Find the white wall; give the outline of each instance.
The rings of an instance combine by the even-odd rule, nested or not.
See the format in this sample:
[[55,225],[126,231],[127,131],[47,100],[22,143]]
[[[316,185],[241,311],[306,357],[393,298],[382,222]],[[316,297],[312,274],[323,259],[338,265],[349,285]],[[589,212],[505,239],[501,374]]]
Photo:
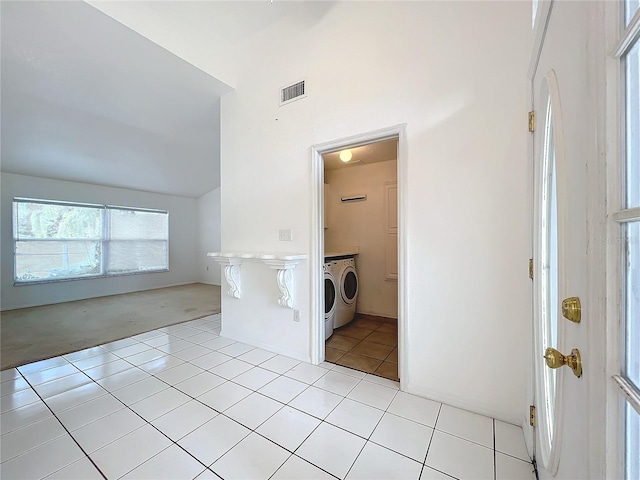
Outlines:
[[[123,293],[190,283],[198,281],[197,256],[198,252],[197,199],[115,188],[12,174],[2,173],[0,177],[1,188],[0,207],[1,309],[6,310]],[[163,209],[169,211],[170,272],[165,272],[59,282],[34,285],[13,286],[12,201],[13,197],[20,197],[109,204],[137,207]]]
[[199,270],[200,280],[203,283],[221,285],[221,268],[214,260],[206,256],[208,252],[217,252],[221,250],[220,227],[221,193],[219,187],[200,197],[197,202],[198,214],[199,252],[197,261]]
[[[405,322],[408,334],[403,382],[408,391],[519,423],[525,408],[528,260],[526,121],[526,71],[530,48],[530,4],[526,2],[337,2],[316,23],[300,29],[293,19],[264,30],[235,57],[246,61],[239,74],[236,90],[224,96],[221,103],[222,250],[286,251],[311,253],[311,146],[403,123],[407,124],[406,240],[408,265],[405,278],[408,297]],[[274,349],[305,359],[310,359],[312,313],[308,263],[295,268],[296,308],[301,308],[301,323],[293,322],[290,310],[277,306],[272,298],[251,293],[239,300],[223,295],[224,328],[228,334],[250,342],[261,338]],[[308,97],[278,108],[278,89],[303,77],[308,80]],[[292,228],[292,242],[278,242],[280,228]],[[273,288],[265,276],[261,289]]]
[[[357,311],[361,313],[394,318],[398,316],[398,282],[386,279],[386,222],[385,183],[397,181],[397,161],[393,160],[325,171],[325,183],[329,184],[328,193],[324,200],[324,207],[328,212],[328,227],[325,231],[325,251],[335,250],[331,246],[358,245],[359,251],[356,260],[359,283],[359,291],[357,301]],[[347,195],[362,193],[367,195],[366,201],[343,203],[340,198]]]

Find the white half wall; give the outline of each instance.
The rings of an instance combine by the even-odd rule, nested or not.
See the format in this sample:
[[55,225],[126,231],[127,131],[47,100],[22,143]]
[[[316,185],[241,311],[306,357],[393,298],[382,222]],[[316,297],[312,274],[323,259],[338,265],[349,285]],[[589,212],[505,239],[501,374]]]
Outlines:
[[[0,174],[1,191],[0,204],[0,258],[1,290],[0,309],[5,310],[42,305],[191,283],[199,281],[198,270],[198,220],[196,199],[64,181],[5,173]],[[12,229],[12,201],[14,197],[23,197],[53,200],[111,204],[135,207],[162,209],[169,211],[169,272],[164,272],[56,282],[33,285],[13,286],[14,264]]]
[[[518,424],[526,407],[528,307],[529,283],[527,268],[529,253],[526,113],[528,109],[526,75],[530,49],[530,4],[526,2],[335,2],[314,25],[302,29],[292,18],[262,32],[235,57],[244,59],[234,91],[221,98],[222,249],[229,251],[265,251],[310,253],[312,224],[311,146],[406,123],[408,154],[404,203],[407,267],[404,278],[408,299],[404,321],[408,340],[400,354],[408,359],[403,370],[403,384],[408,391]],[[295,273],[296,305],[301,311],[301,322],[295,323],[290,310],[273,306],[272,296],[247,291],[241,300],[223,295],[224,330],[232,328],[239,340],[267,339],[271,347],[302,359],[310,359],[312,310],[308,264],[302,264]],[[279,88],[306,78],[307,97],[279,108]],[[266,291],[273,288],[268,278],[256,275],[251,288]],[[292,229],[292,242],[278,241],[278,229]]]
[[[328,227],[325,231],[325,251],[337,250],[331,246],[358,246],[359,254],[355,257],[359,282],[357,304],[357,311],[361,313],[394,318],[398,317],[398,282],[386,279],[386,223],[385,184],[397,180],[397,160],[388,161],[325,171],[325,183],[329,184],[328,194],[324,199],[324,207],[328,212]],[[367,200],[349,203],[341,203],[341,197],[355,194],[367,194]]]
[[221,285],[221,267],[212,259],[206,256],[208,252],[218,252],[221,248],[220,229],[221,201],[221,194],[220,187],[219,187],[200,197],[197,202],[198,214],[199,238],[199,251],[197,260],[200,278],[201,283]]

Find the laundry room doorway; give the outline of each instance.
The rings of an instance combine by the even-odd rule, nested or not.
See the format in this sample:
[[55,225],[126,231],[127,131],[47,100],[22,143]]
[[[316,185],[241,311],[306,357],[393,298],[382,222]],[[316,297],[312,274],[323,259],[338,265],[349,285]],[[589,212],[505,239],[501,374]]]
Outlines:
[[401,195],[402,187],[404,126],[313,147],[314,185],[316,192],[315,244],[312,260],[318,268],[318,276],[312,272],[320,288],[316,300],[320,311],[315,325],[318,362],[322,360],[394,381],[401,381],[404,325],[403,310],[403,287],[402,208]]

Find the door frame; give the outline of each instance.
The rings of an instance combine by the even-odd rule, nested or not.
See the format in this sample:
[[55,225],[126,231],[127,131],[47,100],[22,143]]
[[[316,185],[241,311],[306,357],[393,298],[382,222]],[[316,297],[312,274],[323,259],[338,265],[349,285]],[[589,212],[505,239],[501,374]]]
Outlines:
[[407,164],[408,160],[406,124],[400,124],[311,146],[311,197],[310,274],[312,315],[311,320],[311,360],[315,365],[324,361],[324,300],[322,266],[324,262],[324,154],[350,147],[351,148],[394,138],[398,139],[397,173],[398,181],[398,315],[398,369],[401,391],[409,384],[407,367],[409,355],[406,338],[408,322],[406,315],[408,303],[406,283],[407,275],[407,237],[406,233],[407,213],[407,189],[408,185]]

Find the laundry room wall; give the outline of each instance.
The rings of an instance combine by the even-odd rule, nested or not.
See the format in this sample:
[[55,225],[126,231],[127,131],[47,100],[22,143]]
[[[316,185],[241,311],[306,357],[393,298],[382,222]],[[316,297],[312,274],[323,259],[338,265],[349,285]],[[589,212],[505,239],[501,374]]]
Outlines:
[[[387,278],[387,261],[397,262],[397,257],[389,260],[386,246],[387,234],[387,211],[385,198],[386,184],[397,181],[397,160],[389,161],[329,170],[325,170],[325,182],[330,185],[324,206],[328,211],[329,224],[325,232],[325,251],[335,250],[334,246],[358,246],[360,252],[356,257],[356,264],[359,281],[359,291],[357,301],[357,312],[386,317],[397,318],[398,307],[397,282]],[[342,202],[340,197],[354,194],[367,194],[366,200],[354,202]]]

